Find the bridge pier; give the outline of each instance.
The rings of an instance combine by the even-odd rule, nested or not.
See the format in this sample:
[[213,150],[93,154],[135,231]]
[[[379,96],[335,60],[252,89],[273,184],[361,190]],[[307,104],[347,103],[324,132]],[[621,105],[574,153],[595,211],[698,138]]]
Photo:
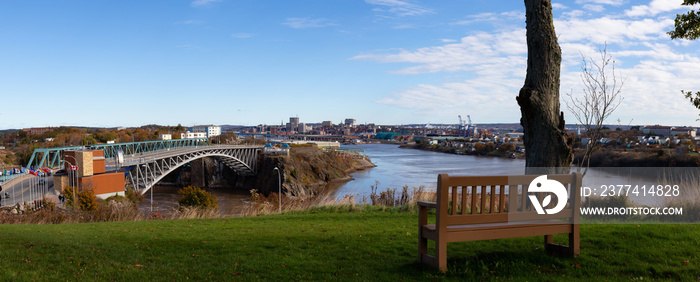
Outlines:
[[189,163],[191,164],[190,185],[202,188],[206,187],[206,167],[205,163],[204,158],[200,158],[192,161]]

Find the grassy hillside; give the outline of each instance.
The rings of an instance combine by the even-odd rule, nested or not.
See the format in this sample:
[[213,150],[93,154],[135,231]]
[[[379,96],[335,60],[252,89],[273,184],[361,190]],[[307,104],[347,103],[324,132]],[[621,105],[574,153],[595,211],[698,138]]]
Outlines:
[[[0,225],[0,280],[20,281],[111,280],[243,280],[376,280],[380,281],[453,279],[466,281],[478,279],[545,280],[581,278],[593,280],[668,279],[696,280],[700,275],[700,262],[697,257],[700,232],[696,225],[581,225],[581,257],[576,259],[546,255],[543,251],[542,237],[537,237],[448,244],[448,274],[417,264],[417,216],[415,212],[401,212],[398,208],[382,210],[370,207],[327,207],[304,212],[241,218],[235,218],[41,225]],[[566,237],[555,237],[555,241],[564,241]]]

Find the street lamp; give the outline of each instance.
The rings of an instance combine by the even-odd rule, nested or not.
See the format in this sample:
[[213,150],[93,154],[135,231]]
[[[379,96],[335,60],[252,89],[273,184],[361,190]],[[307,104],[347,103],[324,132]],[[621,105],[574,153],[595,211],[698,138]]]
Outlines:
[[[78,184],[78,179],[76,171],[71,173],[75,176],[75,182],[73,188],[73,210],[75,210],[76,204],[76,188]],[[77,161],[75,157],[68,155],[66,155],[64,154],[64,161],[69,163],[72,166],[76,166],[77,168]],[[66,160],[65,159],[66,157],[70,157],[75,161],[76,165],[74,165],[70,162]],[[72,168],[69,170],[73,171]]]
[[280,169],[279,171],[278,167],[274,167],[273,171],[277,171],[278,177],[278,186],[279,190],[278,197],[278,201],[279,213],[281,213],[281,178]]

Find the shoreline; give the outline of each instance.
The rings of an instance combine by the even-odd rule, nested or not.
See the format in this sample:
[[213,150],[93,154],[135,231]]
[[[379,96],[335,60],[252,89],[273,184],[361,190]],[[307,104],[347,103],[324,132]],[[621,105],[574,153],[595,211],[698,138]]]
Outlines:
[[[467,153],[465,150],[464,153],[456,153],[457,149],[451,149],[444,147],[440,146],[436,148],[428,147],[424,145],[413,143],[415,144],[399,144],[399,149],[413,149],[418,150],[435,152],[448,154],[461,155],[465,155],[479,157],[489,157],[507,159],[525,159],[525,155],[521,153],[515,152],[498,153],[497,151],[492,152],[484,155]],[[511,156],[512,153],[515,157]]]

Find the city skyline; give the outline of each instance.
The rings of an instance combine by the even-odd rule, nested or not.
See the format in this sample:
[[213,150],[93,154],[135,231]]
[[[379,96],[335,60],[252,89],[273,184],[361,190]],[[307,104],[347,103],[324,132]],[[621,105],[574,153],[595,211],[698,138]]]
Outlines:
[[[0,129],[52,126],[129,127],[150,124],[186,126],[196,124],[239,125],[277,124],[294,115],[310,122],[334,121],[355,118],[358,124],[457,124],[457,115],[470,115],[474,123],[517,123],[521,115],[515,98],[525,79],[527,54],[523,2],[463,1],[356,0],[328,1],[263,1],[197,0],[102,3],[87,1],[21,1],[0,3],[0,35],[7,44],[0,45],[3,62],[0,66],[0,82],[4,108],[0,106]],[[687,11],[680,0],[626,1],[608,0],[553,1],[555,25],[562,51],[561,104],[567,124],[577,123],[563,102],[567,92],[580,93],[581,55],[594,58],[604,45],[616,61],[616,69],[626,81],[621,93],[625,99],[606,124],[652,124],[698,126],[698,111],[679,90],[700,90],[698,41],[671,40],[666,32],[672,30],[675,15]]]

